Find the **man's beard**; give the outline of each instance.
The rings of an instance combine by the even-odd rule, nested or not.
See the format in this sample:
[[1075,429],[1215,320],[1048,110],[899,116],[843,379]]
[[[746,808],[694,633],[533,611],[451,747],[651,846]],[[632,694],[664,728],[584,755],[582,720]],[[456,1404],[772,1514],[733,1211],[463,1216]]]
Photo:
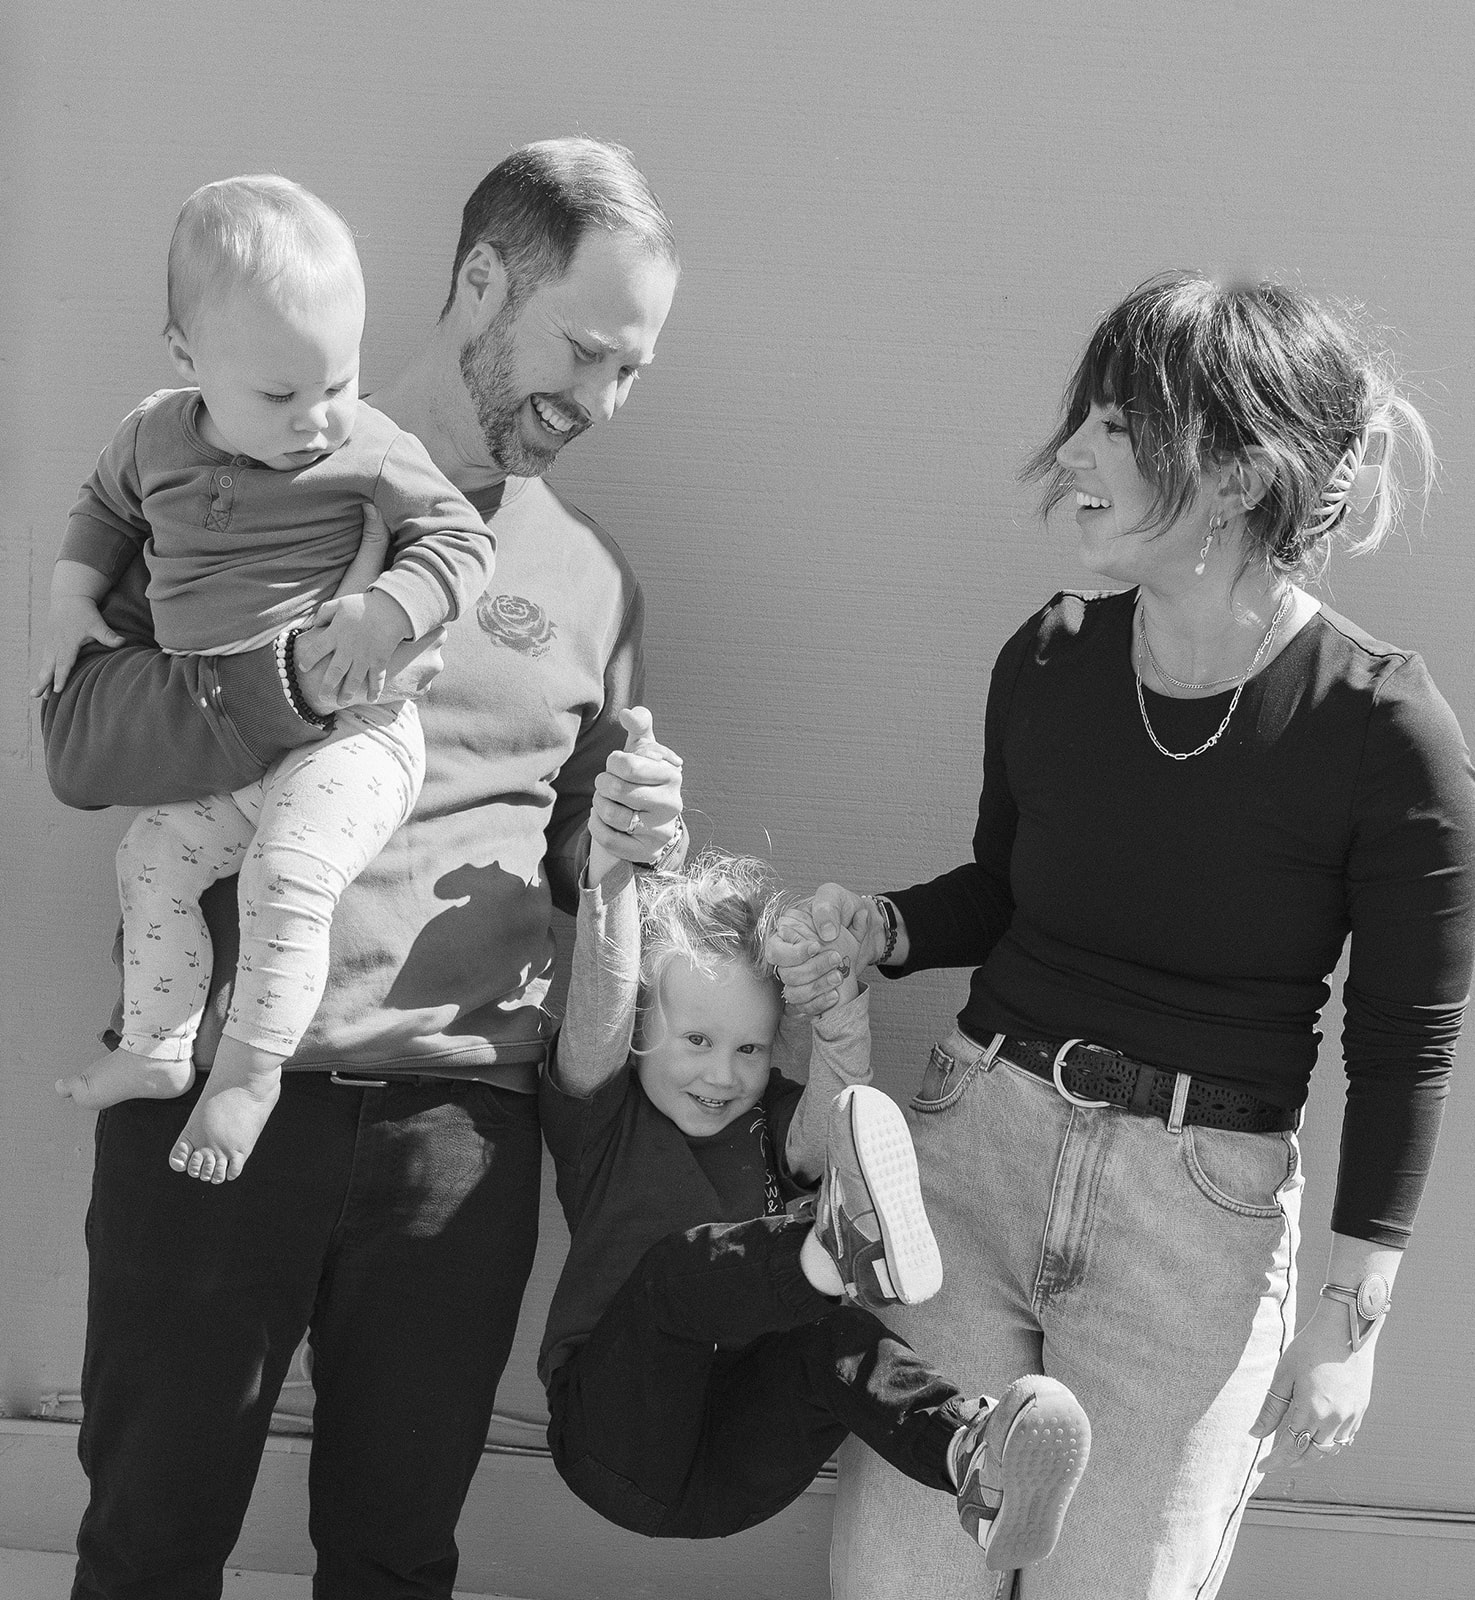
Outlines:
[[458,365],[475,408],[484,443],[493,462],[506,473],[522,477],[541,477],[552,467],[559,445],[541,448],[527,441],[520,425],[520,414],[529,397],[515,393],[513,366],[513,333],[520,307],[509,295],[483,333],[462,346]]

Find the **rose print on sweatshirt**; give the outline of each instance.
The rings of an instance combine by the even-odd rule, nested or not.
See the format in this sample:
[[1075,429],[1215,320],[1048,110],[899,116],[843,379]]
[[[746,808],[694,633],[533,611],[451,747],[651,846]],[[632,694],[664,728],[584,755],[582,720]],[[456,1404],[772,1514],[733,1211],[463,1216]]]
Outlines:
[[538,657],[546,654],[556,636],[556,627],[540,605],[523,597],[509,594],[484,595],[477,605],[478,623],[494,642],[529,656]]

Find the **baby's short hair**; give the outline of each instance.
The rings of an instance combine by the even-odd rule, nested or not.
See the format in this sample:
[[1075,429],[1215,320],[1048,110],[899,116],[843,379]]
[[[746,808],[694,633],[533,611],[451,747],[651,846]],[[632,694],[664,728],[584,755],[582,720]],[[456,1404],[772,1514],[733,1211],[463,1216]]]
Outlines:
[[199,308],[245,286],[281,299],[324,296],[350,285],[362,294],[362,275],[352,231],[332,207],[294,181],[270,173],[235,177],[203,185],[184,202],[175,226],[168,254],[168,329],[187,334]]
[[792,897],[780,890],[767,864],[753,857],[740,857],[709,849],[677,871],[640,874],[641,947],[640,968],[641,1005],[643,1013],[658,1003],[660,978],[672,961],[681,958],[703,974],[712,975],[721,963],[737,963],[758,978],[778,985],[776,974],[764,955],[765,940]]

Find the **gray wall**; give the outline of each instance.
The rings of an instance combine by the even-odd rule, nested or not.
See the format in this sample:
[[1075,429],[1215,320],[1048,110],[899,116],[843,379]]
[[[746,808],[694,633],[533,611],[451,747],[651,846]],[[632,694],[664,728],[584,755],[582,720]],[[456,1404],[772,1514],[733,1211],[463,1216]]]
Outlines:
[[[142,394],[172,381],[161,348],[164,249],[179,200],[200,182],[241,171],[280,169],[325,195],[358,229],[369,288],[366,385],[392,374],[440,307],[461,201],[488,166],[523,140],[579,129],[629,143],[677,222],[686,274],[655,365],[617,422],[571,449],[554,481],[616,534],[646,581],[656,729],[685,753],[696,835],[768,854],[793,881],[899,882],[952,865],[967,848],[977,787],[983,690],[994,651],[1030,607],[1077,574],[1069,526],[1042,529],[1014,475],[1025,452],[1050,431],[1062,380],[1095,315],[1141,277],[1170,264],[1273,273],[1364,302],[1390,329],[1438,437],[1443,489],[1405,542],[1334,572],[1328,600],[1375,634],[1420,647],[1467,728],[1475,728],[1475,677],[1466,647],[1474,551],[1464,522],[1475,471],[1468,63],[1475,51],[1475,16],[1466,5],[1133,4],[778,4],[609,3],[250,6],[159,0],[125,7],[4,0],[0,145],[7,225],[0,234],[4,621],[0,707],[6,900],[0,1028],[0,1403],[15,1417],[76,1382],[81,1357],[90,1122],[54,1100],[52,1078],[86,1056],[111,998],[112,850],[126,817],[67,813],[49,797],[26,682],[38,652],[47,576],[72,495],[117,421]],[[1475,1514],[1475,1424],[1467,1375],[1475,1280],[1467,1172],[1475,1105],[1458,1085],[1437,1172],[1381,1354],[1378,1395],[1358,1450],[1278,1495]],[[947,976],[888,987],[877,1001],[878,1056],[887,1086],[902,1094],[961,985]],[[1342,1089],[1330,1054],[1311,1109],[1306,1271],[1320,1273]],[[532,1412],[538,1400],[523,1351],[507,1403]]]

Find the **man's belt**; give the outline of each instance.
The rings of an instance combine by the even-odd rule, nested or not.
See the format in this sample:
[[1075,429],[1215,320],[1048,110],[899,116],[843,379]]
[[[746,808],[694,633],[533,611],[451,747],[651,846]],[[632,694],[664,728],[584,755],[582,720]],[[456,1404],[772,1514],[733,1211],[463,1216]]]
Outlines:
[[[1298,1112],[1264,1101],[1248,1090],[1156,1067],[1086,1041],[1025,1040],[1007,1036],[993,1054],[1065,1090],[1067,1099],[1108,1103],[1140,1115],[1156,1117],[1171,1125],[1176,1099],[1182,1096],[1178,1122],[1215,1128],[1256,1132],[1290,1131],[1297,1126]],[[1180,1085],[1180,1079],[1186,1080],[1186,1095]]]

